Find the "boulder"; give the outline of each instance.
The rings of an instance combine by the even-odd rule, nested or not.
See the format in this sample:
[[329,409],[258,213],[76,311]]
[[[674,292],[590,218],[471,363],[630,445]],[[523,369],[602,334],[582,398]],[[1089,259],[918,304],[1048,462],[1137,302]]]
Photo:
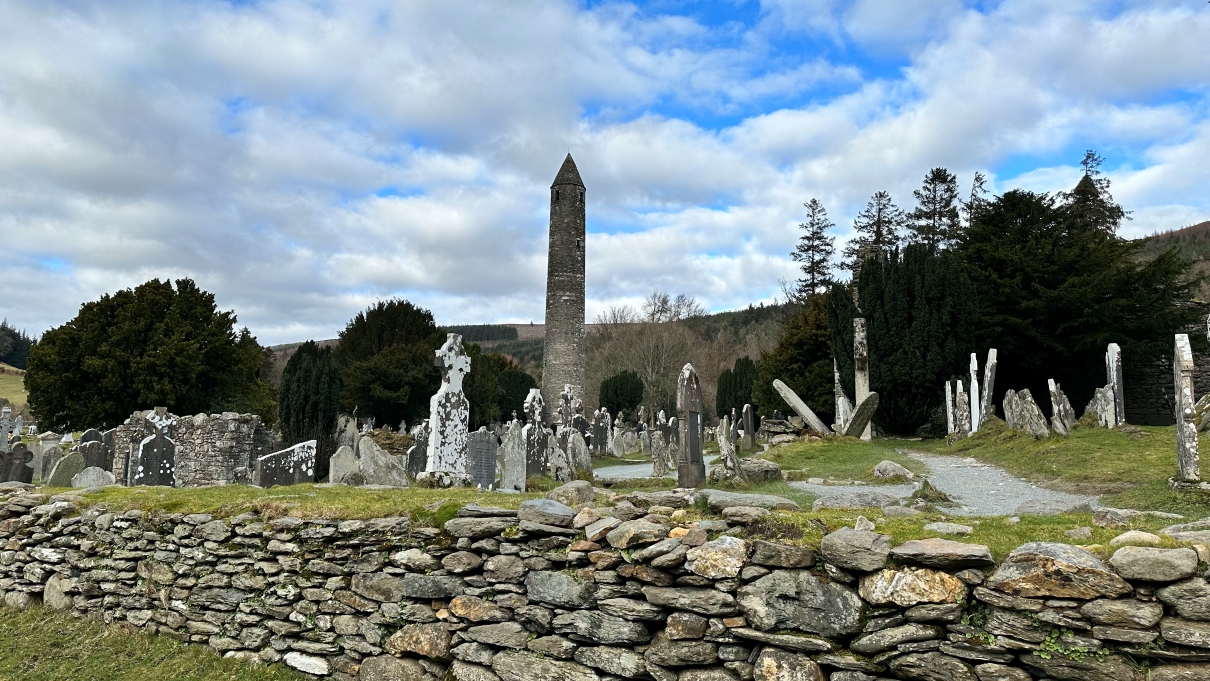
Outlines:
[[748,552],[748,542],[732,536],[723,536],[713,541],[688,549],[686,556],[686,567],[689,571],[710,579],[736,578],[746,561]]
[[1006,394],[1003,403],[1006,422],[1011,429],[1025,432],[1037,439],[1049,437],[1050,433],[1048,422],[1032,397],[1028,389],[1024,389],[1019,392],[1009,389]]
[[1162,588],[1156,592],[1156,596],[1165,604],[1173,608],[1177,614],[1186,619],[1205,621],[1210,621],[1210,586],[1204,578],[1195,578]]
[[892,549],[890,554],[897,562],[950,571],[968,568],[981,568],[993,566],[995,563],[988,547],[983,545],[969,544],[938,538],[931,538],[920,540],[910,540]]
[[871,604],[878,605],[894,604],[904,608],[923,603],[952,603],[964,598],[966,593],[966,585],[958,578],[944,572],[923,568],[903,567],[883,570],[862,577],[859,586],[861,597]]
[[1110,559],[1110,564],[1124,579],[1161,582],[1170,582],[1182,580],[1193,576],[1198,566],[1198,557],[1196,551],[1187,548],[1173,549],[1165,549],[1149,547],[1127,546],[1117,550]]
[[797,503],[786,498],[773,495],[739,493],[708,489],[703,489],[698,493],[706,498],[709,509],[716,513],[720,513],[726,508],[733,506],[746,506],[762,508],[770,510],[799,510]]
[[729,522],[739,525],[749,525],[769,515],[770,511],[762,508],[745,506],[734,506],[723,509],[722,516]]
[[546,498],[573,508],[589,504],[593,501],[595,493],[590,482],[583,480],[575,480],[546,493]]
[[1065,544],[1032,541],[1011,552],[986,582],[987,587],[1013,595],[1031,598],[1044,597],[1088,600],[1105,597],[1113,598],[1131,592],[1131,586],[1111,570],[1095,555],[1083,549]]
[[570,528],[577,512],[568,506],[552,499],[532,499],[523,502],[518,506],[517,517],[518,521],[527,521],[540,524],[566,528]]
[[909,479],[915,479],[915,474],[905,467],[893,461],[885,460],[875,466],[873,470],[874,477],[879,478],[888,478],[901,477]]
[[740,469],[745,479],[750,483],[757,484],[767,482],[780,482],[784,479],[781,467],[773,461],[759,458],[740,459]]
[[898,498],[885,493],[870,491],[857,491],[819,497],[812,505],[813,510],[830,509],[847,509],[880,508],[884,506],[896,506],[900,503]]
[[806,570],[778,570],[740,588],[737,600],[739,607],[752,627],[762,631],[793,629],[828,636],[838,636],[856,633],[861,630],[865,607],[860,598],[850,589],[834,582],[824,581]]
[[1151,533],[1137,530],[1129,530],[1113,538],[1109,542],[1111,546],[1118,546],[1134,544],[1158,545],[1163,541],[1159,536]]
[[754,681],[824,681],[824,675],[818,664],[807,656],[775,649],[765,648],[758,657],[753,669]]
[[840,568],[865,572],[870,572],[881,569],[885,566],[890,550],[891,537],[866,530],[861,530],[844,527],[825,536],[820,544],[820,552],[829,563]]

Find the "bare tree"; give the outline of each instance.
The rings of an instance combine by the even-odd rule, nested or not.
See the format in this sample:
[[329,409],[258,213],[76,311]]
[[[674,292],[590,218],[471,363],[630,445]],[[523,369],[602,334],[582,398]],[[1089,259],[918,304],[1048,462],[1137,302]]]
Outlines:
[[705,314],[705,309],[693,297],[683,294],[679,294],[674,297],[668,293],[657,289],[650,294],[643,304],[642,315],[644,321],[652,323],[659,323],[683,320]]

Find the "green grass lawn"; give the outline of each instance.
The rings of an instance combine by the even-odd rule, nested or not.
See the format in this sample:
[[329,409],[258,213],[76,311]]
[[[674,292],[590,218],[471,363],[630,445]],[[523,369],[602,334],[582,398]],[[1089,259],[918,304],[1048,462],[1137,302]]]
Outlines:
[[7,373],[0,373],[0,398],[5,398],[15,405],[25,404],[27,400],[26,393],[24,387],[24,377],[20,375],[16,375]]
[[772,448],[761,456],[781,466],[783,470],[805,470],[805,476],[841,480],[858,480],[873,484],[902,482],[902,480],[878,478],[873,477],[873,467],[884,460],[891,460],[904,466],[915,473],[923,473],[928,470],[922,463],[910,457],[897,453],[896,449],[920,443],[894,439],[881,439],[867,442],[851,437],[837,436],[810,441],[800,441]]
[[0,648],[0,679],[7,681],[143,681],[151,679],[171,679],[175,681],[299,681],[309,678],[282,665],[262,666],[224,659],[208,647],[182,644],[166,637],[133,634],[125,627],[82,620],[59,614],[39,606],[22,611],[5,610],[3,616],[5,645]]

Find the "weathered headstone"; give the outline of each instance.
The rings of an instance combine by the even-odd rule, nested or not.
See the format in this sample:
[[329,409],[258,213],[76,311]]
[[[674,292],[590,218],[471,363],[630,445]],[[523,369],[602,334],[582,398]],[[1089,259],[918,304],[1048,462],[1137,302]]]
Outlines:
[[[846,429],[852,414],[853,406],[841,384],[838,369],[837,371],[835,358],[833,362],[834,368],[834,384],[835,420],[833,425],[833,429],[838,432],[842,432]],[[775,411],[774,418],[780,420],[779,414]]]
[[[869,394],[869,366],[866,322],[865,318],[855,318],[853,322],[854,326],[854,373],[855,384],[854,405],[860,405]],[[861,435],[861,439],[868,441],[872,439],[872,430],[868,425]],[[847,433],[849,428],[845,428]]]
[[255,485],[265,488],[295,485],[314,481],[314,476],[317,440],[309,440],[280,451],[258,457],[255,463],[254,479]]
[[752,449],[755,445],[755,434],[756,436],[754,411],[751,404],[744,404],[742,415],[743,431],[743,439],[742,446],[744,450]]
[[524,410],[528,421],[524,428],[524,432],[526,452],[526,477],[538,477],[545,474],[547,465],[546,454],[547,447],[546,432],[542,425],[541,416],[544,406],[544,402],[540,389],[535,388],[530,390],[524,404]]
[[116,480],[114,474],[97,467],[87,467],[72,477],[70,486],[74,488],[92,488],[103,487],[115,484]]
[[547,450],[545,456],[550,477],[558,482],[567,483],[575,479],[573,467],[565,451],[558,446],[558,441],[552,434],[548,433],[547,438]]
[[700,384],[696,371],[691,364],[686,364],[678,377],[677,400],[678,419],[680,426],[680,439],[681,447],[678,459],[678,488],[698,488],[705,482],[706,471],[702,452],[702,415],[703,403]]
[[[164,427],[155,427],[155,434],[144,439],[140,444],[137,458],[133,462],[130,483],[135,486],[143,485],[152,486],[175,486],[175,462],[176,444],[166,435]],[[71,473],[73,475],[86,467],[81,456],[79,468]]]
[[72,479],[85,468],[83,457],[77,452],[72,452],[58,461],[48,476],[46,484],[52,487],[68,487],[72,486]]
[[100,442],[104,439],[101,431],[95,428],[91,428],[82,432],[81,436],[78,442],[80,443],[93,442]]
[[19,415],[15,418],[14,423],[13,432],[14,436],[20,438],[26,434],[25,426],[23,416]]
[[1007,427],[1029,433],[1036,439],[1048,438],[1050,434],[1049,427],[1046,419],[1027,388],[1018,392],[1010,389],[1006,393],[1003,405]]
[[954,409],[955,431],[965,436],[971,433],[969,402],[969,396],[964,390],[962,380],[958,379],[956,383],[956,387],[954,395],[955,404]]
[[621,439],[623,455],[629,455],[638,453],[640,449],[637,433],[632,428],[624,428]]
[[463,392],[463,380],[471,367],[471,360],[463,348],[461,335],[450,333],[442,347],[435,352],[435,365],[442,369],[442,384],[430,400],[428,456],[426,472],[447,472],[464,473],[467,469],[467,450],[469,415],[469,402]]
[[408,458],[405,452],[396,456],[376,443],[372,437],[367,434],[360,438],[358,446],[358,455],[361,475],[365,485],[381,485],[395,487],[409,487],[412,479],[408,474]]
[[1055,432],[1061,435],[1069,435],[1076,421],[1076,416],[1070,402],[1059,386],[1053,379],[1048,379],[1048,385],[1052,407],[1051,426]]
[[12,411],[10,407],[6,406],[0,408],[0,452],[9,453],[10,445],[10,435],[13,428]]
[[858,404],[850,421],[849,427],[844,434],[851,437],[857,437],[862,433],[867,431],[870,423],[879,405],[879,398],[878,394],[874,392],[870,392],[862,402]]
[[669,472],[669,447],[667,431],[668,427],[666,423],[657,424],[657,427],[652,430],[651,438],[652,444],[652,457],[653,469],[651,477],[658,478],[666,476]]
[[653,456],[653,445],[651,435],[649,430],[644,430],[639,435],[639,442],[641,454],[645,457],[649,457]]
[[82,438],[77,448],[80,453],[84,458],[86,468],[91,467],[101,468],[103,470],[108,470],[112,468],[112,463],[106,457],[107,452],[103,442],[100,440],[85,440]]
[[1119,426],[1126,424],[1125,414],[1123,368],[1121,349],[1117,343],[1109,343],[1105,354],[1107,385],[1113,394],[1116,419],[1114,425]]
[[1095,389],[1093,398],[1086,407],[1084,414],[1095,414],[1099,427],[1112,428],[1116,425],[1116,413],[1112,390],[1108,385]]
[[779,379],[774,379],[772,385],[786,403],[790,405],[794,411],[802,417],[811,428],[825,435],[833,433],[798,395],[783,382]]
[[1200,470],[1197,429],[1195,424],[1193,375],[1194,369],[1192,350],[1187,334],[1175,334],[1174,377],[1176,402],[1177,452],[1177,482],[1200,482]]
[[475,486],[484,489],[494,488],[496,481],[497,451],[498,446],[495,434],[482,427],[469,435],[467,449],[468,467],[466,472],[470,475]]
[[592,473],[592,467],[591,454],[583,437],[579,432],[574,430],[568,437],[566,455],[573,468],[575,479],[591,478]]
[[508,491],[522,492],[526,491],[527,462],[524,426],[519,421],[515,420],[508,425],[502,445],[503,456],[500,485],[499,490]]
[[12,482],[32,483],[34,470],[32,466],[34,455],[24,443],[20,442],[14,444],[9,452],[0,453],[0,461],[2,465],[3,481]]
[[105,466],[103,466],[104,470],[112,472],[113,468],[113,460],[115,453],[115,436],[117,429],[115,428],[102,432],[102,443],[105,449],[104,456]]
[[35,456],[35,479],[40,482],[44,482],[48,480],[52,470],[65,455],[59,443],[61,437],[58,433],[48,432],[39,436],[40,454]]
[[955,431],[954,404],[951,381],[947,380],[944,385],[944,389],[945,393],[944,397],[946,413],[947,430],[947,434],[956,432]]
[[993,348],[988,350],[988,355],[984,370],[984,379],[982,388],[981,407],[980,411],[982,420],[994,415],[994,403],[993,405],[995,379],[998,361],[997,362],[998,353],[997,349]]
[[355,452],[350,445],[344,444],[339,446],[329,461],[329,482],[352,485],[364,482],[360,472],[360,466]]
[[970,417],[972,428],[972,432],[977,432],[982,420],[981,405],[981,399],[978,380],[978,365],[976,353],[971,353],[970,366],[970,396],[969,401]]
[[719,446],[719,454],[714,466],[710,470],[710,481],[715,482],[726,482],[743,481],[744,477],[736,449],[736,443],[732,433],[732,428],[728,416],[724,416],[716,429],[716,441]]

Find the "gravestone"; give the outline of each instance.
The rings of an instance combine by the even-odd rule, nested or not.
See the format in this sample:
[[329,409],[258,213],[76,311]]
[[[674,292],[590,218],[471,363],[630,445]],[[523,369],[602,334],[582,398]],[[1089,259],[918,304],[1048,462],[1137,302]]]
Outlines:
[[113,468],[113,462],[115,451],[115,436],[117,429],[115,428],[102,432],[102,443],[105,449],[104,460],[106,463],[104,470],[112,472]]
[[637,433],[631,428],[625,428],[621,438],[623,455],[637,454],[640,449]]
[[740,435],[739,431],[740,429],[740,420],[735,408],[732,408],[730,416],[730,426],[729,435],[733,442],[739,443],[738,442]]
[[546,438],[546,431],[542,426],[541,416],[545,404],[539,388],[532,388],[529,392],[523,406],[528,421],[523,429],[526,451],[526,477],[538,477],[545,474],[547,465],[546,454],[547,445]]
[[470,434],[467,447],[468,465],[466,472],[470,475],[475,486],[482,489],[493,489],[496,483],[497,452],[498,446],[495,434],[483,427]]
[[575,479],[592,478],[592,467],[591,454],[583,437],[579,432],[573,430],[568,439],[566,454],[573,469]]
[[955,431],[965,436],[971,433],[969,402],[969,395],[965,392],[963,381],[959,379],[956,383],[954,397],[954,421]]
[[873,416],[877,409],[879,402],[879,398],[878,394],[874,392],[870,392],[862,402],[856,408],[850,421],[849,427],[844,434],[851,437],[859,437],[863,432],[867,432]]
[[12,482],[32,483],[34,471],[32,465],[34,455],[24,443],[19,442],[12,446],[11,450],[0,455],[0,461],[3,465],[3,481]]
[[639,441],[641,454],[645,457],[649,457],[653,456],[653,445],[651,435],[649,430],[644,430],[639,435]]
[[678,419],[680,426],[680,452],[678,458],[678,488],[698,488],[705,482],[706,471],[702,452],[702,420],[703,402],[700,384],[697,373],[692,364],[686,364],[678,377],[677,398]]
[[1193,377],[1194,367],[1191,345],[1187,334],[1175,334],[1174,364],[1175,404],[1177,436],[1177,482],[1200,482],[1200,469],[1197,432],[1195,420]]
[[10,435],[13,428],[12,411],[10,407],[6,406],[0,408],[0,452],[8,453],[10,449]]
[[982,420],[981,405],[981,396],[979,390],[977,353],[971,353],[970,368],[970,395],[969,402],[971,426],[972,433],[977,432]]
[[14,419],[13,435],[19,438],[26,434],[23,416],[19,415]]
[[526,491],[527,464],[526,438],[525,427],[519,421],[515,420],[508,425],[502,445],[502,465],[499,489],[505,491],[522,492]]
[[1109,343],[1105,354],[1107,384],[1114,398],[1115,416],[1115,426],[1126,425],[1125,414],[1123,368],[1121,349],[1117,343]]
[[76,452],[72,452],[56,463],[53,469],[48,476],[46,484],[52,487],[70,487],[73,478],[85,468],[83,456]]
[[95,467],[104,470],[108,470],[112,468],[111,462],[107,460],[104,444],[101,440],[85,440],[81,438],[80,444],[77,445],[77,449],[83,457],[85,461],[85,467]]
[[1110,386],[1105,386],[1095,389],[1093,398],[1086,407],[1084,414],[1095,414],[1099,427],[1113,428],[1117,422],[1114,398]]
[[329,461],[329,482],[352,485],[360,484],[364,481],[361,476],[359,463],[352,447],[346,444],[341,444]]
[[54,467],[64,458],[64,452],[59,443],[61,436],[51,431],[40,436],[40,456],[35,456],[35,479],[42,483],[48,480]]
[[314,481],[315,462],[317,447],[317,440],[309,440],[280,451],[258,457],[255,463],[254,480],[256,485],[263,488],[269,488],[275,486],[290,486]]
[[714,467],[710,471],[710,482],[743,482],[745,478],[743,474],[736,448],[736,441],[733,436],[733,429],[728,416],[724,416],[716,429],[716,438],[719,448],[719,454]]
[[773,380],[773,386],[786,403],[790,405],[794,410],[811,428],[824,435],[828,435],[832,432],[791,388],[779,379]]
[[547,450],[545,456],[550,478],[562,483],[571,482],[574,478],[574,469],[565,451],[558,447],[557,440],[549,431],[547,437]]
[[947,431],[947,435],[956,432],[954,404],[953,394],[951,381],[947,380],[944,385],[944,389],[945,393],[944,397],[946,413]]
[[657,423],[657,427],[653,429],[651,433],[653,470],[651,477],[658,478],[666,476],[669,472],[669,446],[667,438],[667,423]]
[[[176,444],[166,435],[164,427],[154,427],[155,434],[144,439],[140,444],[138,455],[133,463],[130,484],[134,486],[144,485],[151,486],[175,486],[175,464]],[[81,466],[71,474],[77,473],[85,467],[81,456]]]
[[69,432],[65,433],[58,444],[63,445],[71,446],[75,444],[73,433]]
[[755,445],[755,437],[756,433],[755,426],[754,410],[750,404],[745,404],[742,413],[744,436],[743,449],[752,449]]
[[[854,327],[854,370],[855,386],[854,403],[860,405],[869,394],[869,373],[868,350],[866,327],[866,319],[856,317],[853,321]],[[870,441],[872,437],[872,431],[868,424],[860,436],[862,440]],[[851,430],[846,426],[846,432]]]
[[411,479],[407,472],[408,458],[406,454],[394,455],[381,447],[369,435],[360,438],[358,445],[358,455],[360,470],[364,484],[371,485],[381,485],[393,487],[409,487]]
[[71,487],[78,488],[96,488],[116,484],[116,479],[113,473],[104,470],[98,467],[87,467],[71,478]]
[[1056,433],[1062,435],[1069,435],[1075,423],[1076,417],[1070,402],[1057,383],[1052,379],[1048,379],[1048,385],[1052,407],[1051,426]]
[[985,419],[994,414],[995,407],[993,403],[994,395],[994,388],[997,365],[997,360],[998,352],[994,347],[988,350],[988,355],[984,370],[984,377],[982,389],[981,404],[981,419]]
[[95,428],[91,428],[83,431],[79,440],[79,443],[92,442],[102,442],[103,438],[102,432]]
[[425,472],[444,472],[465,473],[467,469],[467,452],[469,413],[469,402],[463,392],[463,381],[471,366],[471,360],[463,348],[461,335],[450,333],[442,347],[435,352],[435,365],[442,369],[442,384],[430,401],[428,456]]
[[1010,428],[1028,433],[1036,439],[1048,438],[1050,433],[1047,421],[1041,412],[1028,389],[1024,389],[1018,392],[1010,389],[1006,393],[1003,405],[1006,423]]

